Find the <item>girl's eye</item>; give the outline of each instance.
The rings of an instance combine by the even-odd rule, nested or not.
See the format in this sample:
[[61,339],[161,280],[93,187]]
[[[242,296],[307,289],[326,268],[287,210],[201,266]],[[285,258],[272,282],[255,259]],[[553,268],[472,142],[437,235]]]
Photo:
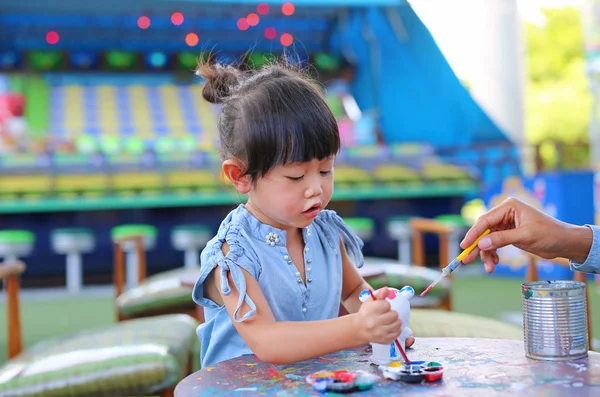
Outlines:
[[331,173],[331,170],[326,170],[328,171],[322,171],[320,172],[322,176],[323,175],[327,175]]
[[304,177],[302,176],[296,177],[288,176],[287,178],[293,181],[298,181],[302,179]]

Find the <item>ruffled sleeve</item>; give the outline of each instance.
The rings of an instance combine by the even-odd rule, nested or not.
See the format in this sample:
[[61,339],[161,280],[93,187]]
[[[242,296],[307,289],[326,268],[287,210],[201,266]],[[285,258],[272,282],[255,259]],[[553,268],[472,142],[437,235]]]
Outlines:
[[324,210],[319,215],[314,222],[324,230],[329,230],[328,237],[332,237],[330,243],[334,248],[339,246],[339,237],[341,236],[343,242],[348,253],[353,259],[356,267],[361,268],[364,263],[364,259],[362,251],[364,243],[346,224],[341,217],[339,217],[335,211],[329,210]]
[[[197,304],[207,307],[218,307],[216,303],[204,296],[204,283],[209,274],[217,267],[220,273],[221,283],[219,287],[223,295],[228,296],[232,292],[227,272],[231,273],[231,278],[239,294],[239,298],[233,316],[234,321],[241,322],[256,315],[256,305],[247,293],[246,288],[246,282],[242,268],[257,280],[260,273],[257,256],[250,251],[244,248],[243,241],[249,238],[241,227],[232,226],[220,229],[218,235],[208,243],[201,255],[201,271],[193,291],[193,299]],[[244,301],[250,307],[250,311],[240,318],[239,312]],[[223,256],[222,246],[225,241],[229,244],[229,252]]]

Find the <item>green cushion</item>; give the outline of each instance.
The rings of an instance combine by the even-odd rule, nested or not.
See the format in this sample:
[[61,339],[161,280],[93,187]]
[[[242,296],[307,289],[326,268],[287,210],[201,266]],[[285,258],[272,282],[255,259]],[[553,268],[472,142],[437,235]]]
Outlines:
[[149,225],[135,224],[128,225],[123,225],[115,227],[111,230],[111,236],[113,240],[117,239],[133,237],[137,236],[148,237],[155,237],[157,234],[157,229],[154,227]]
[[188,315],[169,315],[131,320],[65,337],[40,342],[0,368],[0,395],[4,397],[63,397],[96,396],[151,395],[176,385],[185,375],[188,360],[196,339],[195,329],[198,323]]
[[352,217],[344,218],[344,221],[349,228],[355,231],[372,231],[375,225],[374,220],[370,218]]
[[461,214],[448,214],[444,215],[440,215],[435,217],[434,219],[440,222],[456,227],[469,227],[469,226],[464,219]]
[[34,243],[35,239],[35,235],[31,232],[24,230],[2,230],[0,233],[0,243],[9,244]]
[[151,313],[172,310],[189,307],[190,309],[194,307],[194,303],[192,299],[192,288],[181,285],[181,280],[185,278],[196,278],[199,274],[199,268],[181,268],[159,273],[148,278],[140,285],[129,290],[120,295],[116,301],[119,312],[126,317],[133,317]]
[[416,308],[411,310],[409,325],[413,332],[414,338],[425,337],[469,337],[522,340],[523,336],[523,331],[520,327],[504,322],[490,318],[462,313],[441,310],[425,309],[420,309]]

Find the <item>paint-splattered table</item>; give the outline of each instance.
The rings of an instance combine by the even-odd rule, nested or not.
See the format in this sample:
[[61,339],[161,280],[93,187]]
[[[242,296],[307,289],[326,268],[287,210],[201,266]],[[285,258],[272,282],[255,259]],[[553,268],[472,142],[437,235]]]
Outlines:
[[[502,396],[585,396],[600,395],[600,354],[591,351],[588,358],[570,361],[537,361],[526,358],[522,341],[468,338],[419,338],[413,349],[408,349],[407,353],[410,360],[434,360],[444,363],[446,368],[443,380],[436,383],[413,385],[381,379],[371,390],[345,395],[383,396],[387,397],[399,395],[406,396],[483,396],[487,397]],[[189,376],[179,383],[175,391],[175,397],[243,396],[319,396],[304,380],[306,375],[319,370],[328,369],[366,370],[380,375],[378,369],[368,363],[369,351],[367,347],[361,347],[290,365],[273,365],[262,362],[252,355],[229,360],[201,370]]]

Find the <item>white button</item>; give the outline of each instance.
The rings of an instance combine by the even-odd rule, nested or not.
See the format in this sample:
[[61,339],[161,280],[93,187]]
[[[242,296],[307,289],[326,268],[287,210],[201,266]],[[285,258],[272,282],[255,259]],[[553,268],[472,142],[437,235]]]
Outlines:
[[289,258],[289,256],[288,255],[284,255],[283,258],[283,259],[287,261]]
[[309,252],[310,251],[309,247],[306,247],[305,250],[305,252]]
[[307,282],[311,283],[309,282],[312,282],[312,280],[313,279],[309,278],[308,277]]
[[290,260],[289,258],[287,261],[288,264],[291,264],[292,262],[291,258]]
[[294,274],[298,277],[300,277],[301,273],[300,275],[300,272],[296,272],[296,274]]
[[308,260],[307,258],[307,263],[311,263],[312,261],[313,260],[309,258]]
[[298,279],[297,281],[298,283],[302,283],[302,279]]
[[312,271],[311,270],[311,267],[307,267],[306,270],[308,272]]
[[305,307],[303,307],[302,310],[304,313],[307,312],[307,308]]

